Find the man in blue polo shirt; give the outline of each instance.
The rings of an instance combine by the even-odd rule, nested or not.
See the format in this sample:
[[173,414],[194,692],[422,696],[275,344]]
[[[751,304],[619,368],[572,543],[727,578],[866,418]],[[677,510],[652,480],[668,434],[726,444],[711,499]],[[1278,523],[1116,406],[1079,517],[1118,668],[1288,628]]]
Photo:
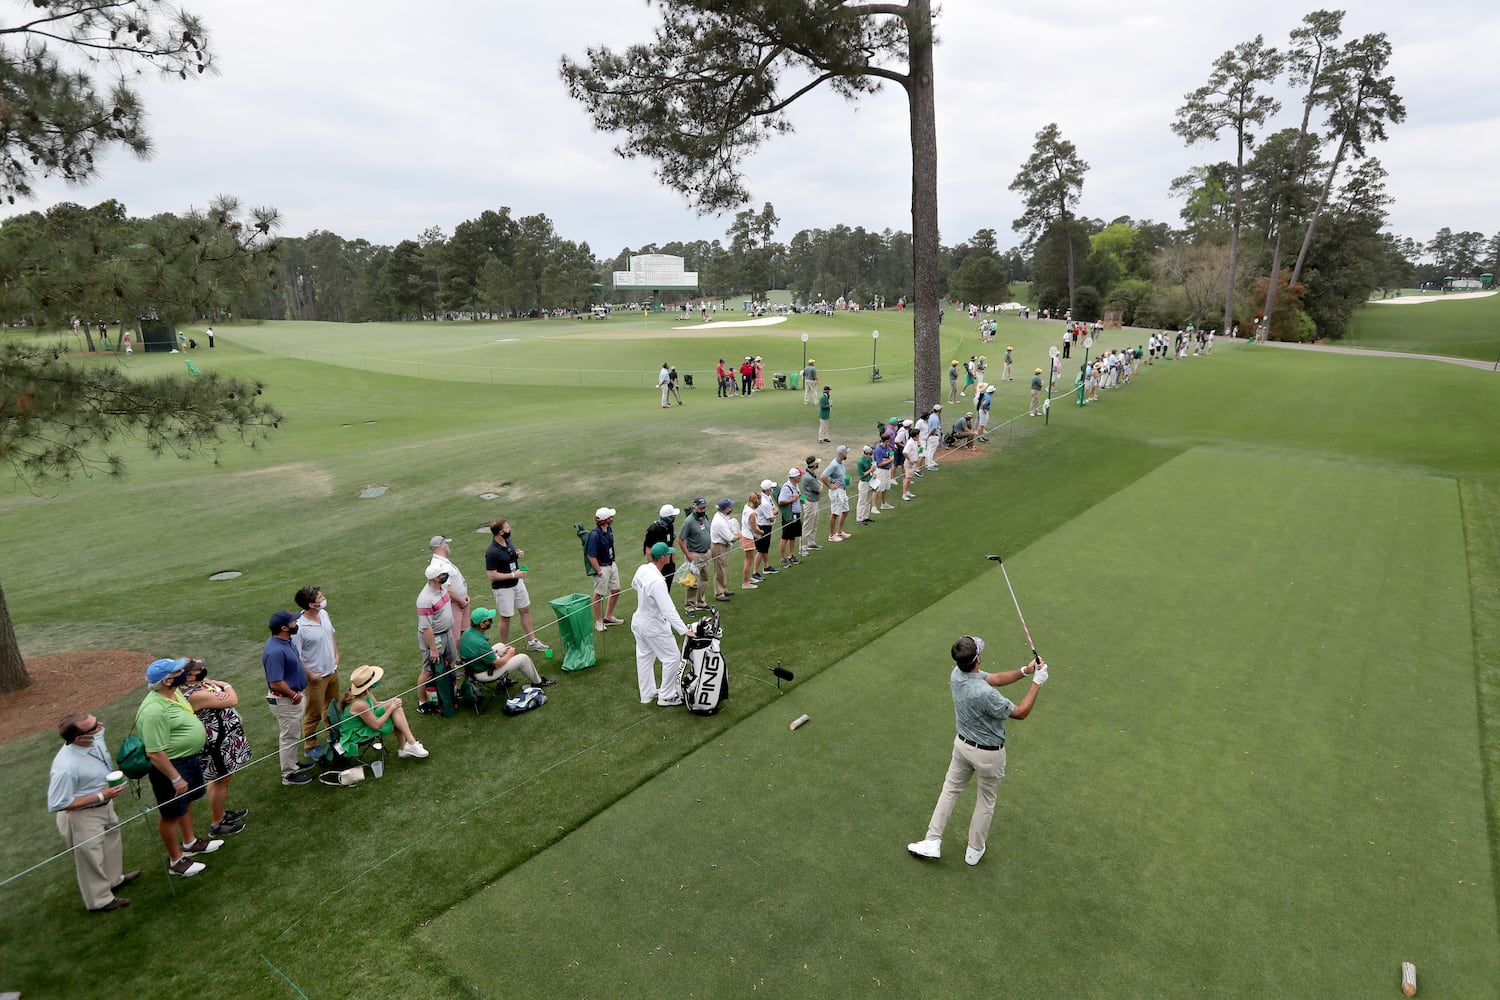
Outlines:
[[602,507],[596,510],[595,518],[596,526],[586,540],[585,555],[596,574],[592,602],[593,617],[596,632],[604,632],[608,626],[624,624],[623,620],[615,617],[615,610],[621,590],[619,570],[615,562],[615,555],[612,525],[616,510],[606,507]]
[[[992,821],[997,790],[1005,774],[1005,719],[1023,720],[1030,714],[1041,686],[1048,680],[1047,666],[1038,656],[1018,670],[985,673],[978,670],[984,647],[983,639],[966,635],[953,642],[950,653],[956,665],[949,678],[957,728],[950,765],[924,840],[908,845],[909,853],[916,857],[936,860],[940,857],[942,836],[957,800],[972,777],[978,775],[977,798],[969,829],[965,863],[976,866],[985,852],[988,831]],[[1019,703],[1012,703],[996,689],[1020,680],[1029,675],[1033,684]]]
[[291,638],[297,631],[297,617],[287,610],[274,612],[269,621],[270,636],[263,647],[262,661],[268,689],[267,701],[279,728],[279,762],[283,785],[301,785],[311,781],[312,777],[305,769],[312,765],[312,761],[298,761],[298,746],[301,741],[301,725],[303,694],[307,685],[307,676],[299,654]]

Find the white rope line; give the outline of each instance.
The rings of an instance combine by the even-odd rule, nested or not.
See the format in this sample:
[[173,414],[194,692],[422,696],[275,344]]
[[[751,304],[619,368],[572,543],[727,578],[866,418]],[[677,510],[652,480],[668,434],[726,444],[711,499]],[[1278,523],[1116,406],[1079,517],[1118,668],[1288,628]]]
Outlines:
[[[124,817],[111,829],[78,842],[71,847],[52,855],[0,880],[0,889],[53,863],[68,857],[76,851],[106,837],[115,830],[120,830],[132,823],[142,821],[164,806],[191,795],[192,789],[164,802],[158,802],[155,806],[146,804],[137,784],[133,789],[140,803],[140,808],[137,813]],[[639,723],[634,723],[588,748],[580,751],[551,765],[534,775],[502,791],[481,805],[486,804],[538,778],[553,769],[635,728]],[[486,659],[482,654],[467,660],[461,660],[440,673],[436,673],[429,679],[429,683],[455,675],[462,671],[467,675],[468,668]],[[280,760],[279,740],[275,749],[252,759],[226,776],[236,776],[274,758]],[[536,638],[543,629],[559,627],[563,616],[557,616],[539,625],[534,624],[533,629],[520,635],[520,641],[524,642]],[[699,579],[698,591],[708,589],[704,579],[712,568],[715,561],[710,551],[690,560],[694,564],[701,564],[709,567]],[[984,433],[987,435],[996,429],[1007,427],[1029,414],[1029,407],[1026,412],[1018,413],[998,424],[987,426]],[[320,742],[338,727],[334,725],[329,725],[301,737],[298,742],[303,744],[308,737],[316,738]],[[938,451],[934,454],[938,457],[951,454],[961,449],[964,445],[945,446],[940,443],[944,434],[940,431]],[[424,691],[426,684],[419,682],[396,693],[398,697],[403,697],[412,693]],[[727,566],[730,558],[737,550],[740,537],[737,533],[729,548],[722,557]],[[404,847],[378,863],[376,867],[396,857],[408,849]],[[846,478],[845,487],[858,486],[858,480]],[[816,541],[818,525],[812,525],[813,534],[809,540]],[[918,466],[912,472],[913,478],[918,468],[924,468],[919,454]],[[821,493],[817,502],[821,504],[825,501],[826,491]],[[516,655],[521,655],[524,651],[518,646],[514,646]],[[765,535],[774,535],[774,526],[765,531]],[[856,508],[852,499],[849,513],[855,513]],[[581,606],[571,614],[576,615],[581,614],[583,610]],[[887,490],[896,487],[894,476]],[[674,556],[681,554],[681,550],[674,547]],[[783,526],[796,521],[779,521]],[[594,596],[600,596],[591,594],[590,609],[592,609]],[[601,602],[611,595],[607,594],[599,597]],[[1065,395],[1073,395],[1076,390],[1070,389]],[[930,435],[923,434],[922,439],[924,443]],[[789,540],[800,544],[802,538]],[[1064,395],[1058,395],[1050,398],[1059,399]],[[460,819],[470,814],[466,812],[459,817]],[[796,517],[800,520],[802,514],[798,513]],[[134,779],[138,783],[146,779]],[[205,782],[204,789],[211,783]]]

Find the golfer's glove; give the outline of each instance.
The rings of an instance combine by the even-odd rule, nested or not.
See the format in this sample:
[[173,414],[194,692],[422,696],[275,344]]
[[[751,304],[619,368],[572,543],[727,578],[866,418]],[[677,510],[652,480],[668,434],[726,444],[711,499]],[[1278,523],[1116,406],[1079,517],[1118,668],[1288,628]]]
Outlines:
[[1032,675],[1032,679],[1033,683],[1039,686],[1045,684],[1048,679],[1048,673],[1046,664],[1041,664]]

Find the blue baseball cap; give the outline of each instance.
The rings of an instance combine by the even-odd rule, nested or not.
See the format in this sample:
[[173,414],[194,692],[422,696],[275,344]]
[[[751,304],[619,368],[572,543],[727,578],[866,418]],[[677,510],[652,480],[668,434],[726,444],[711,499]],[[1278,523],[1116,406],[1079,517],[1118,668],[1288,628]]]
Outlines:
[[150,684],[156,684],[165,678],[186,668],[190,661],[186,658],[175,659],[167,658],[154,660],[146,669],[146,681]]

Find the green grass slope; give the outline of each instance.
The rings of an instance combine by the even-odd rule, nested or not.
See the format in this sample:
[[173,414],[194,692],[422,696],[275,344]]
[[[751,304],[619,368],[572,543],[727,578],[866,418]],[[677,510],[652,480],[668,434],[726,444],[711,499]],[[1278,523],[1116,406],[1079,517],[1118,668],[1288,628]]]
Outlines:
[[[1095,937],[1127,943],[1141,874],[1081,857],[1136,824],[1174,848],[1183,870],[1153,862],[1144,927],[1170,926],[1167,902],[1239,913],[1256,929],[1284,895],[1300,928],[1339,905],[1406,902],[1400,875],[1428,888],[1433,864],[1357,840],[1371,818],[1371,775],[1404,771],[1390,795],[1455,830],[1424,829],[1454,885],[1412,904],[1473,953],[1453,960],[1416,934],[1426,993],[1448,975],[1464,986],[1496,960],[1465,892],[1495,908],[1492,873],[1471,866],[1485,811],[1475,760],[1495,690],[1482,601],[1453,560],[1484,581],[1481,487],[1496,467],[1488,373],[1421,364],[1227,349],[1210,358],[1151,368],[1137,384],[1083,410],[1060,404],[1048,424],[1022,419],[995,433],[996,454],[921,480],[918,500],[728,608],[726,649],[738,679],[726,712],[704,721],[637,705],[629,637],[608,634],[600,667],[563,678],[546,709],[520,716],[417,721],[432,760],[392,762],[386,778],[346,792],[281,788],[268,764],[236,777],[231,799],[252,808],[251,823],[196,880],[142,879],[129,911],[85,922],[66,860],[3,886],[6,982],[34,995],[170,995],[214,990],[259,997],[314,995],[454,996],[505,988],[515,962],[568,912],[567,888],[507,897],[556,857],[557,871],[633,867],[650,851],[619,818],[640,809],[710,823],[725,852],[787,811],[816,828],[776,823],[777,866],[807,871],[815,907],[791,921],[773,902],[713,911],[737,962],[788,984],[777,944],[807,937],[872,977],[918,984],[932,956],[902,958],[903,913],[962,929],[966,911],[937,913],[913,877],[960,888],[1031,862],[987,896],[1019,910],[978,909],[975,936],[1037,918],[1052,940],[1045,977]],[[257,449],[224,448],[218,465],[147,460],[129,447],[130,479],[0,495],[2,582],[27,655],[93,647],[201,655],[250,696],[243,711],[256,753],[274,753],[274,725],[254,698],[266,617],[306,583],[325,587],[348,667],[381,662],[400,686],[416,673],[412,613],[430,534],[450,533],[471,584],[482,579],[483,523],[503,512],[526,550],[539,624],[551,622],[546,601],[586,587],[574,526],[604,502],[618,508],[622,562],[661,502],[744,493],[815,450],[815,415],[791,392],[718,402],[707,382],[669,412],[632,381],[569,386],[513,379],[517,367],[584,367],[653,377],[662,344],[715,361],[721,342],[551,340],[497,379],[414,371],[431,342],[407,329],[373,332],[395,371],[262,350],[257,338],[312,336],[273,324],[221,331],[220,348],[195,362],[264,381],[286,423]],[[1031,825],[1013,857],[913,872],[900,847],[919,834],[946,759],[942,652],[958,619],[1018,652],[1012,609],[983,552],[1006,552],[1030,621],[1049,657],[1075,666],[1021,730],[994,843],[1019,819]],[[15,805],[0,843],[0,873],[17,873],[60,848],[41,790],[56,740],[42,733],[0,746],[0,791]],[[842,318],[848,337],[814,353],[835,389],[834,437],[856,445],[910,397],[909,375],[867,382],[868,315]],[[1311,944],[1247,938],[1227,970],[1207,917],[1202,930],[1115,961],[1126,981],[1254,982],[1255,969]],[[1308,898],[1245,887],[1280,858],[1229,850],[1268,827],[1245,803],[1260,803],[1307,835],[1290,855],[1298,874],[1330,866]],[[516,902],[505,933],[471,955],[418,931],[448,911],[486,913],[492,892]],[[637,992],[642,958],[606,962],[594,921],[554,934],[589,950],[567,983],[626,982],[601,992]],[[1026,369],[1045,356],[1057,327],[1015,320],[1000,327]],[[842,922],[839,939],[811,936],[838,904],[889,930],[879,941]],[[159,861],[152,828],[137,820],[125,832],[127,862],[149,869]],[[574,846],[596,826],[631,832],[583,866]],[[140,692],[99,707],[115,746],[127,730]],[[682,771],[712,765],[714,801],[687,803]],[[1416,685],[1406,671],[1420,651],[1442,650],[1438,683]],[[1339,719],[1338,694],[1361,691],[1368,673],[1382,698]],[[754,679],[779,657],[799,675],[788,695]],[[958,354],[979,353],[967,323],[949,316],[944,341]],[[1021,382],[1001,386],[996,422],[1025,409]],[[182,940],[184,926],[212,971],[152,943]],[[1131,796],[1138,785],[1166,800],[1159,823]],[[1391,924],[1352,954],[1389,956]],[[134,356],[135,371],[180,367],[180,356]],[[777,367],[800,362],[800,339],[781,338]],[[1133,839],[1102,858],[1140,863],[1144,848]],[[495,333],[471,328],[448,348],[461,354]],[[1315,796],[1328,797],[1329,834],[1310,819]],[[1252,780],[1243,751],[1275,755]],[[737,872],[725,891],[750,894],[760,887]],[[789,735],[799,698],[814,724]],[[1281,705],[1310,683],[1301,717]],[[1041,771],[1043,762],[1076,757],[1087,766]],[[678,906],[677,887],[640,906]],[[245,573],[231,584],[206,581],[222,568]],[[770,773],[784,802],[761,802]],[[357,499],[373,483],[390,487],[384,498]],[[666,992],[705,992],[676,978]],[[1074,977],[1085,995],[1106,984]]]

